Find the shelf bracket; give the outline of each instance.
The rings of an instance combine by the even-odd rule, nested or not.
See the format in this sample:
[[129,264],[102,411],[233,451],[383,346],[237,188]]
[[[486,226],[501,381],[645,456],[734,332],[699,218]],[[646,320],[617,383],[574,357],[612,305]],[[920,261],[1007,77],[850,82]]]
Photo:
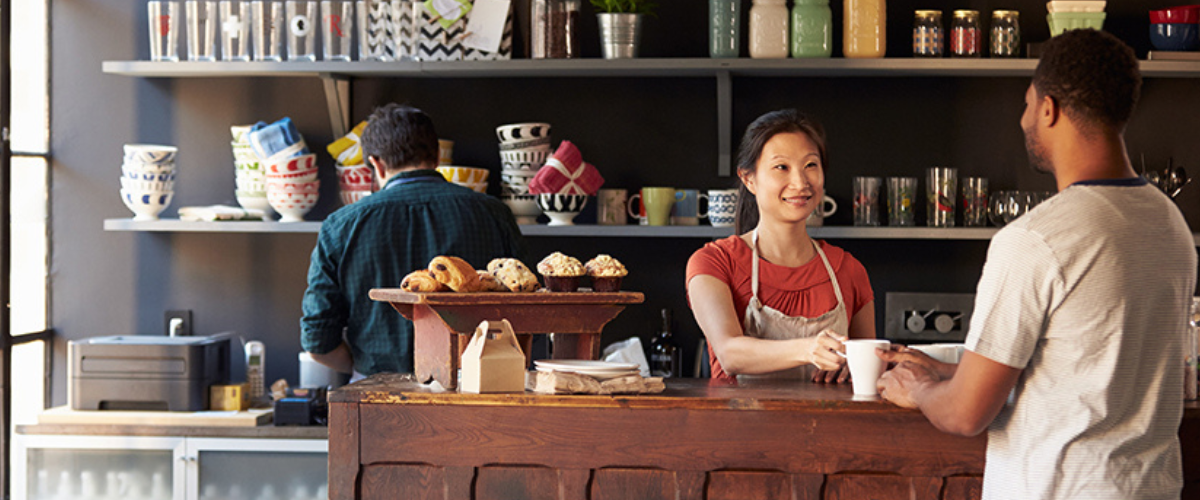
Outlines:
[[731,175],[732,107],[732,84],[729,70],[716,71],[717,87],[717,114],[718,176],[727,177]]
[[322,82],[331,121],[331,126],[334,138],[340,138],[348,133],[350,129],[350,79],[345,76],[328,73],[320,73],[319,76]]

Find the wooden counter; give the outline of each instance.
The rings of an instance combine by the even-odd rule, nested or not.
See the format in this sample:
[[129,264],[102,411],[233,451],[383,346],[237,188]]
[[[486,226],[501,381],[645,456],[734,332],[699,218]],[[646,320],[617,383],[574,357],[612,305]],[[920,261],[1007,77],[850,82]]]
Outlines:
[[[420,498],[425,499],[618,499],[641,498],[687,499],[778,498],[809,499],[979,499],[986,444],[985,434],[968,439],[936,431],[918,411],[901,409],[878,400],[855,401],[848,386],[826,386],[803,383],[764,382],[740,387],[693,379],[670,379],[664,394],[648,396],[558,396],[527,394],[476,395],[434,391],[398,375],[380,375],[335,391],[330,397],[330,499]],[[1194,403],[1189,404],[1180,437],[1184,438],[1186,490],[1195,491],[1200,411]]]

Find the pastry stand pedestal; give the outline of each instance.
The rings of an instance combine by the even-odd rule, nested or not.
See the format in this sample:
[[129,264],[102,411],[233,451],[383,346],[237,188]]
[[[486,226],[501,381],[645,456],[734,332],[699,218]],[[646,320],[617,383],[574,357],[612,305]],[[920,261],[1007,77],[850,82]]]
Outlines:
[[525,354],[527,368],[531,365],[532,335],[554,333],[553,357],[557,359],[598,359],[600,351],[600,334],[603,327],[620,313],[626,305],[642,303],[645,297],[640,292],[616,292],[608,293],[586,292],[482,293],[415,293],[390,288],[369,290],[369,298],[390,303],[400,314],[414,323],[414,369],[417,382],[426,383],[434,379],[447,389],[456,389],[461,355],[479,323],[485,320],[507,319],[511,324]]

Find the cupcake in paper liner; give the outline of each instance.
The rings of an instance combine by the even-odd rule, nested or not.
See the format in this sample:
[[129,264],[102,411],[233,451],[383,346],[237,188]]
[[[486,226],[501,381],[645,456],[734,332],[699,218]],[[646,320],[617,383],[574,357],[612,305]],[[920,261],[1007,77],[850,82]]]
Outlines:
[[600,254],[588,261],[585,265],[586,272],[592,279],[592,289],[596,292],[615,292],[620,291],[623,278],[629,273],[622,263],[616,259],[606,254]]
[[537,266],[538,272],[544,277],[547,290],[554,292],[573,292],[578,289],[580,278],[587,274],[585,267],[577,259],[558,252],[554,252],[543,259]]

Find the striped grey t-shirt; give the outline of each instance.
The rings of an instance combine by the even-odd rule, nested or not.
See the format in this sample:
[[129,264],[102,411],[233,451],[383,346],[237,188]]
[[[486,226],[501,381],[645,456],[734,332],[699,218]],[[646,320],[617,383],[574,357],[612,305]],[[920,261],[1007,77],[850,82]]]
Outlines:
[[980,282],[966,346],[969,350],[1006,365],[1023,369],[1012,400],[989,427],[983,499],[1178,499],[1182,485],[1181,459],[1177,431],[1182,416],[1183,346],[1190,327],[1186,321],[1197,273],[1197,256],[1192,234],[1176,206],[1162,193],[1138,179],[1072,185],[1000,230],[992,240]]

